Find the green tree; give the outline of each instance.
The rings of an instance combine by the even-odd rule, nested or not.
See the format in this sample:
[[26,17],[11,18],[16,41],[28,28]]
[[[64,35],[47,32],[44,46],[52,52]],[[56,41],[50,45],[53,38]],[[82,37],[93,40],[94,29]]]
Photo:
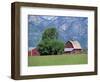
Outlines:
[[58,37],[58,33],[56,29],[57,28],[47,28],[44,32],[42,36],[42,40],[46,40],[57,39]]
[[40,55],[55,55],[62,54],[64,50],[64,43],[63,42],[58,40],[58,33],[56,29],[57,28],[49,28],[45,30],[42,36],[42,38],[40,42],[37,47],[38,51],[39,49]]
[[56,40],[50,40],[51,52],[50,53],[54,55],[62,54],[64,50],[64,43],[62,41]]

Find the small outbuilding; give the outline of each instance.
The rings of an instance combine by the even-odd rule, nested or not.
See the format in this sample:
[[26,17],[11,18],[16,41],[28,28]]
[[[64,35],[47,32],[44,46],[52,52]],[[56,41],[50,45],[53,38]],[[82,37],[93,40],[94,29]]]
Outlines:
[[64,52],[67,53],[80,53],[82,50],[82,48],[79,42],[75,40],[71,40],[65,43],[65,45]]
[[28,52],[28,56],[39,56],[40,54],[37,49],[38,48],[33,47],[35,48],[29,48]]

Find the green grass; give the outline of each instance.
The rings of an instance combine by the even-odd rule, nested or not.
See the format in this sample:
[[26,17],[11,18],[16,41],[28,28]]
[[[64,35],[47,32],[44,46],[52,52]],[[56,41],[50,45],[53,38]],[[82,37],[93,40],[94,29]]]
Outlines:
[[53,55],[49,56],[51,55],[47,56],[29,56],[28,59],[28,66],[43,66],[56,65],[68,65],[81,64],[87,64],[87,54],[72,54],[68,55],[67,53],[67,55],[63,54],[64,55]]

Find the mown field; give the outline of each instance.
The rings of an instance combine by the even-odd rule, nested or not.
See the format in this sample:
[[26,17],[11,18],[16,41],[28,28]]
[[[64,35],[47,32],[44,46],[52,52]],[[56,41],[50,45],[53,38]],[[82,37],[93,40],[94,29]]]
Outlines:
[[68,65],[81,64],[87,64],[88,62],[87,58],[87,54],[66,54],[68,55],[64,54],[62,55],[58,55],[44,56],[28,56],[28,66],[43,66],[56,65]]

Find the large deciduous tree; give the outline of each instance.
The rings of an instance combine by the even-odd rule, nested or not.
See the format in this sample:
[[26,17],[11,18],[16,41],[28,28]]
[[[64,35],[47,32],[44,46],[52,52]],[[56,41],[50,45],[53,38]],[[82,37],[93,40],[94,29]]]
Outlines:
[[64,43],[62,41],[58,40],[58,33],[56,29],[57,28],[49,28],[45,30],[42,36],[42,38],[40,42],[37,47],[38,51],[39,49],[40,55],[55,55],[62,54],[64,50]]

